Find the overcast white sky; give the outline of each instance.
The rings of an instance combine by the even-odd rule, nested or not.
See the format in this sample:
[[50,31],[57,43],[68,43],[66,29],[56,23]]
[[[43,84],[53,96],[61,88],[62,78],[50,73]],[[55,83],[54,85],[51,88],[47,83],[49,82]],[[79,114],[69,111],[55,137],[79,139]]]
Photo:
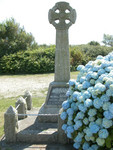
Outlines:
[[[93,40],[96,41],[101,42],[103,39],[103,33],[113,35],[113,0],[64,0],[69,3],[71,4],[69,5],[75,9],[76,9],[77,14],[77,18],[75,24],[70,27],[69,32],[69,43],[74,45],[79,44],[84,44],[89,42]],[[31,32],[35,38],[36,42],[38,42],[38,44],[55,44],[55,33],[56,33],[55,29],[48,21],[48,12],[55,4],[55,3],[61,1],[59,0],[0,0],[0,22],[4,21],[6,18],[8,19],[12,17],[22,26],[24,26],[24,27],[27,32]]]

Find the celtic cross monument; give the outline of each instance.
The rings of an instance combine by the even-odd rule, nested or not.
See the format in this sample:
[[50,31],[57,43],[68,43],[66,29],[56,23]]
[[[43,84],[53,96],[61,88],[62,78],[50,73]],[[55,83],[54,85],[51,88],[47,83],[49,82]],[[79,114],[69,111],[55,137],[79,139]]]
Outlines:
[[49,10],[49,20],[50,24],[52,24],[56,29],[56,45],[55,62],[55,82],[68,82],[70,78],[70,68],[69,53],[69,49],[68,34],[68,30],[70,26],[74,23],[75,23],[76,14],[74,9],[71,8],[68,3],[64,2],[58,2],[60,3],[56,3],[56,4],[53,8]]
[[69,50],[68,31],[69,27],[73,24],[75,23],[76,17],[76,11],[66,2],[59,2],[55,4],[55,5],[51,10],[50,8],[49,12],[48,16],[50,24],[52,24],[56,29],[56,42],[55,61],[55,73],[54,82],[50,83],[48,92],[45,104],[42,107],[40,111],[42,113],[48,114],[49,113],[58,113],[59,110],[63,101],[66,100],[66,93],[68,89],[68,84],[67,84],[70,78],[70,65]]

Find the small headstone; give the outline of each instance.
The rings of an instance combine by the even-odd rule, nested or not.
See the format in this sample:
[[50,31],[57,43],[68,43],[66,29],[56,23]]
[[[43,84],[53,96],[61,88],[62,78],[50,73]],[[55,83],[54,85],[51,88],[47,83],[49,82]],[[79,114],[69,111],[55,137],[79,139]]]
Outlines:
[[4,130],[7,143],[8,142],[16,142],[16,136],[18,128],[18,117],[17,110],[13,107],[11,105],[5,113],[4,116]]
[[31,95],[30,91],[26,91],[24,95],[24,97],[26,101],[27,106],[27,110],[31,110],[32,108],[32,93]]
[[15,107],[18,107],[17,112],[18,110],[18,114],[23,114],[24,115],[19,115],[18,118],[19,119],[23,119],[27,117],[26,113],[27,107],[25,99],[22,97],[20,97],[17,101],[15,105]]

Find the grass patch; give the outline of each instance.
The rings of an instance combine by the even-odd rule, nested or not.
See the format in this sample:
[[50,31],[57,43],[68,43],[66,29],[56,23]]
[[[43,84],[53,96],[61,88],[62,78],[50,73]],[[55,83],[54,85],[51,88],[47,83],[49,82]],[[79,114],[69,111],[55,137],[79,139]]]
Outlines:
[[45,97],[40,97],[36,98],[38,97],[33,97],[33,107],[41,107],[41,106],[45,101]]
[[77,72],[71,72],[70,75],[71,80],[72,79],[76,79],[79,72],[80,71],[75,71]]

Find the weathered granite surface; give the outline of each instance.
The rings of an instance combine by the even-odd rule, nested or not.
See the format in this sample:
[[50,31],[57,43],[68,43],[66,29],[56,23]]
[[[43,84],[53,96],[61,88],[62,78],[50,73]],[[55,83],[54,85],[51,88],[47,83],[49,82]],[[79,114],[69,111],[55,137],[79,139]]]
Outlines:
[[16,136],[18,129],[18,117],[17,110],[13,107],[11,105],[5,113],[4,116],[4,130],[7,143],[8,142],[16,142]]
[[24,114],[26,115],[19,116],[21,115],[18,116],[19,119],[23,119],[27,117],[26,114],[27,106],[26,103],[25,99],[23,97],[19,97],[16,103],[15,102],[15,107],[19,107],[17,108],[18,114]]
[[27,106],[27,110],[31,110],[32,108],[32,93],[30,91],[26,91],[24,95],[24,97],[26,101]]

